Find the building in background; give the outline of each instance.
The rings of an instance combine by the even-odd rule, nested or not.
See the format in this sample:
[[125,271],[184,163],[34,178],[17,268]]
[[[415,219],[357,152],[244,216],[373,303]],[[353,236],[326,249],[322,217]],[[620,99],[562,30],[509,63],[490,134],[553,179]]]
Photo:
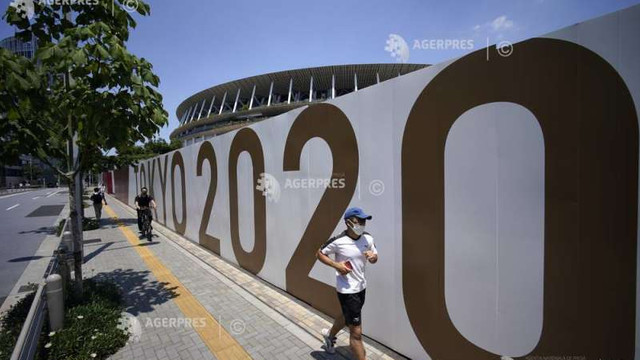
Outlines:
[[398,76],[429,66],[424,64],[357,64],[329,66],[282,71],[249,77],[221,84],[199,92],[189,97],[179,105],[176,112],[180,125],[170,135],[171,139],[179,139],[186,146],[212,137],[289,111],[313,102],[319,102],[353,92]]
[[13,36],[0,40],[0,47],[8,50],[14,53],[14,54],[21,55],[30,59],[34,57],[37,47],[37,43],[35,37],[30,41],[23,41]]
[[[5,187],[17,187],[20,183],[24,184],[39,185],[55,183],[57,180],[52,170],[36,158],[30,155],[25,154],[20,156],[19,161],[13,164],[0,164],[0,188]],[[30,41],[23,41],[13,36],[0,40],[0,48],[4,48],[16,54],[32,59],[37,48],[37,43],[35,37]]]

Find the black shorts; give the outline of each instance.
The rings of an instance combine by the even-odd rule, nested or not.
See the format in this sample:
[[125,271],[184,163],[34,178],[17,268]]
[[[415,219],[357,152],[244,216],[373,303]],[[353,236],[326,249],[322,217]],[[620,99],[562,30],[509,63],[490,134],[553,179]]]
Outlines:
[[351,294],[347,294],[337,293],[338,297],[342,310],[345,320],[346,325],[352,325],[357,326],[361,325],[361,311],[365,301],[365,295],[366,289],[356,293]]

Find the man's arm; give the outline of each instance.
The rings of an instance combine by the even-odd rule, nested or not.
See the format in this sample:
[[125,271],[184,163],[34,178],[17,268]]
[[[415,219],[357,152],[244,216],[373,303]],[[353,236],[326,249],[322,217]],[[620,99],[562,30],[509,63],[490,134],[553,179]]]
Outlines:
[[153,198],[150,202],[150,203],[155,210],[157,207],[156,203],[154,199]]
[[378,260],[378,253],[372,238],[369,240],[370,244],[370,250],[364,252],[364,254],[366,258],[371,264],[375,264]]
[[345,266],[345,264],[341,262],[337,262],[333,261],[330,257],[322,253],[321,249],[319,249],[316,254],[317,259],[320,261],[324,264],[334,268],[335,269],[336,269],[340,274],[345,275],[352,271],[351,270]]

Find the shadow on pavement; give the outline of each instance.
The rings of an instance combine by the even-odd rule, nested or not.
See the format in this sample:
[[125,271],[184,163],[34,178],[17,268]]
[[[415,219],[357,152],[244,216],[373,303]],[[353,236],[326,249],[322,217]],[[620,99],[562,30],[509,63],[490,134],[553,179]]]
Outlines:
[[136,271],[132,269],[117,269],[110,272],[99,273],[92,278],[97,281],[110,280],[117,284],[122,292],[125,311],[135,316],[144,313],[152,312],[155,305],[162,304],[178,296],[175,290],[178,287],[167,287],[168,283],[155,281],[149,278],[151,272],[147,270],[141,271]]
[[[310,353],[310,356],[314,359],[322,360],[333,359],[346,359],[337,352],[334,354],[329,354],[323,350],[315,350]],[[349,358],[351,357],[347,358],[347,359],[351,359]]]
[[113,242],[107,242],[96,249],[90,253],[85,255],[83,262],[85,264],[91,260],[93,258],[102,252],[107,248],[113,244]]
[[[109,242],[105,243],[90,253],[85,255],[84,261],[83,263],[85,264],[93,258],[101,253],[105,251],[109,251],[118,250],[126,248],[145,247],[160,244],[156,241],[140,243],[136,245],[128,245],[116,247],[112,247],[110,246],[116,243],[121,243],[128,244],[128,242],[124,241],[122,242]],[[85,245],[85,249],[88,249],[90,246]]]
[[121,223],[128,226],[128,225],[137,224],[137,219],[135,218],[118,218],[118,220],[117,221],[112,218],[108,217],[103,217],[100,222],[101,228],[113,228],[118,227],[120,223]]
[[56,232],[55,231],[54,227],[40,227],[40,228],[32,230],[26,231],[20,231],[19,234],[26,234],[30,233],[41,234],[53,234]]
[[8,262],[22,262],[36,260],[43,258],[43,256],[28,256],[24,257],[21,257],[8,260]]

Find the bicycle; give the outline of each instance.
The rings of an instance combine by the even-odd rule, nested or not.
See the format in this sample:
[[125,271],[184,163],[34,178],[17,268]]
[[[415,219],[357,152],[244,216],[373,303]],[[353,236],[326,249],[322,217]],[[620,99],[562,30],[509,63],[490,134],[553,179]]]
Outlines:
[[142,226],[142,233],[143,237],[146,237],[148,241],[152,241],[152,237],[153,237],[152,233],[151,222],[150,209],[148,208],[141,208]]

